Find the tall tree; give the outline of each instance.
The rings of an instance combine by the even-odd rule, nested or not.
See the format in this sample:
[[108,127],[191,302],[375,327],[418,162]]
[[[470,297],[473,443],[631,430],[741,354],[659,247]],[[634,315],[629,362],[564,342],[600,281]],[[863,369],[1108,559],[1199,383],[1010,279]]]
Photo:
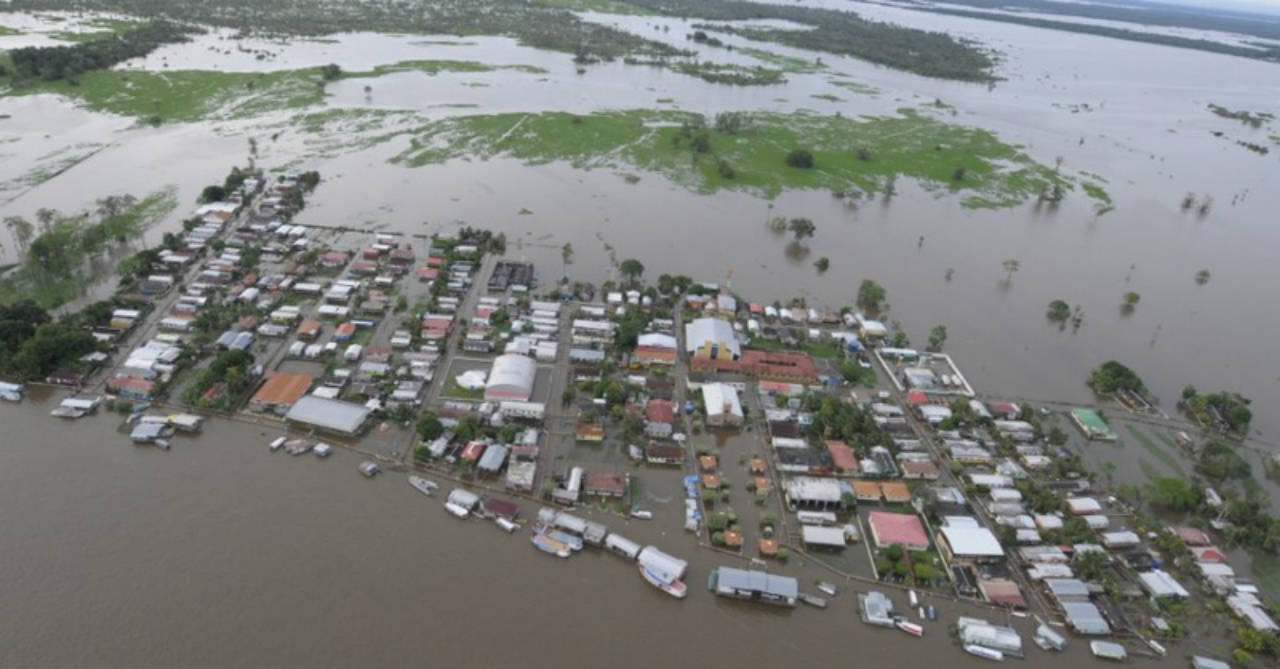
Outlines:
[[1015,258],[1010,258],[1002,261],[1002,266],[1007,274],[1005,282],[1006,284],[1010,284],[1014,273],[1015,273],[1020,269],[1021,265],[1020,261]]
[[634,282],[643,275],[645,268],[641,262],[635,259],[625,259],[620,263],[619,268],[620,272],[630,280]]
[[816,226],[813,221],[807,218],[792,218],[789,223],[789,227],[793,234],[797,243],[807,237],[812,237],[816,230]]
[[29,247],[31,241],[34,235],[34,226],[24,218],[20,216],[9,216],[4,219],[5,226],[8,228],[18,247],[19,253],[25,255]]

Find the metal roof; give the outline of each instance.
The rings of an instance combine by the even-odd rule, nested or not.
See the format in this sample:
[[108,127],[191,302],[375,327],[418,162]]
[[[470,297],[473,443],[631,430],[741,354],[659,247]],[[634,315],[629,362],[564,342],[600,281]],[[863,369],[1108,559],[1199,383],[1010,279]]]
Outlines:
[[795,599],[798,594],[798,581],[793,577],[780,576],[761,571],[745,570],[722,566],[717,569],[716,588],[717,592],[732,594],[742,591],[757,593],[762,593],[785,599]]
[[286,415],[287,420],[297,422],[340,433],[353,434],[362,426],[370,414],[370,410],[363,406],[335,400],[318,397],[314,395],[307,395],[297,400]]
[[1095,605],[1089,602],[1061,602],[1060,604],[1069,625],[1080,634],[1093,635],[1105,635],[1111,633],[1111,628]]

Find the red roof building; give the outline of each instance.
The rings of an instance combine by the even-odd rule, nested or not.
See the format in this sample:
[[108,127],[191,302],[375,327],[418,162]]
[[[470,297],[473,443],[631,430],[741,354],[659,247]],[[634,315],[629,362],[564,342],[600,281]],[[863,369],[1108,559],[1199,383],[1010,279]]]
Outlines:
[[805,353],[781,351],[750,350],[744,350],[739,360],[723,359],[693,358],[690,363],[694,371],[703,372],[721,371],[739,373],[757,378],[800,383],[817,383],[818,379],[817,369],[811,357]]
[[671,424],[674,420],[674,407],[671,401],[656,398],[650,399],[646,405],[645,414],[648,421],[656,423],[666,423]]
[[1197,528],[1188,526],[1174,528],[1174,531],[1181,540],[1188,546],[1207,546],[1212,543],[1210,537],[1203,531]]
[[850,475],[855,474],[859,471],[858,461],[850,447],[842,441],[825,441],[826,448],[838,473]]
[[678,354],[675,350],[652,346],[637,346],[632,355],[632,361],[644,364],[675,364]]
[[460,459],[475,462],[480,458],[487,446],[484,442],[472,441],[467,444],[463,449],[460,455]]
[[886,547],[892,545],[899,545],[908,550],[923,550],[928,548],[930,544],[927,534],[919,517],[914,514],[896,513],[877,511],[873,511],[867,516],[874,542],[879,547]]
[[1198,546],[1190,549],[1195,556],[1197,562],[1204,563],[1218,563],[1225,564],[1227,561],[1227,556],[1217,548],[1212,546]]

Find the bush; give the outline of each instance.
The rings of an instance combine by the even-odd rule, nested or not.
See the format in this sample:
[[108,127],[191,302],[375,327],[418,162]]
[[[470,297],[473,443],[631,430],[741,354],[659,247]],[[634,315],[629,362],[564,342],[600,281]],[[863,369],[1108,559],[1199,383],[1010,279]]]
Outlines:
[[790,553],[790,549],[784,546],[778,548],[776,555],[777,559],[783,562],[789,561]]
[[791,151],[786,158],[786,164],[794,168],[809,169],[814,167],[814,159],[813,155],[809,150],[797,149]]

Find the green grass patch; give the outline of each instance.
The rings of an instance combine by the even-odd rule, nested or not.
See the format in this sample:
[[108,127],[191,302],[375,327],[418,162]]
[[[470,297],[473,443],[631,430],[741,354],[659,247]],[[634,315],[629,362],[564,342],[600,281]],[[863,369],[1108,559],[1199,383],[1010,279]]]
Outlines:
[[473,46],[477,44],[477,42],[452,40],[420,40],[411,42],[412,45],[421,46]]
[[12,36],[24,34],[20,30],[6,26],[0,25],[0,37],[7,36]]
[[1280,556],[1259,552],[1251,553],[1252,559],[1251,568],[1254,576],[1266,591],[1268,596],[1274,601],[1280,601],[1280,597],[1277,596],[1280,591]]
[[757,337],[751,337],[747,344],[747,348],[769,351],[774,351],[787,350],[787,347],[781,342],[777,340]]
[[660,13],[648,10],[617,0],[535,0],[535,4],[544,6],[573,11],[589,11],[614,14],[629,15],[660,15]]
[[784,83],[786,80],[781,70],[762,67],[750,67],[733,64],[721,64],[706,62],[684,63],[666,64],[673,71],[699,78],[710,83],[737,85],[772,85]]
[[831,359],[841,358],[843,355],[843,347],[837,342],[815,342],[811,341],[805,343],[802,348],[806,352],[814,358]]
[[[111,70],[92,71],[67,80],[40,82],[6,91],[8,95],[52,93],[71,97],[92,110],[117,114],[155,123],[176,121],[187,122],[210,118],[225,119],[247,118],[278,110],[318,105],[324,101],[326,81],[320,67],[255,73],[194,70],[166,72]],[[369,71],[344,72],[341,78],[373,78],[397,72],[418,71],[433,75],[443,72],[487,72],[497,70],[512,70],[529,73],[544,73],[543,69],[525,65],[493,66],[472,61],[416,60],[381,66]],[[7,77],[0,77],[0,86],[9,84]]]
[[736,51],[779,68],[788,73],[813,73],[827,69],[819,60],[811,61],[805,59],[783,55],[757,48],[740,48]]
[[832,102],[839,102],[844,101],[839,97],[831,94],[827,94],[812,94],[811,97]]
[[1171,453],[1152,440],[1150,436],[1139,428],[1132,424],[1126,424],[1125,428],[1133,438],[1141,444],[1143,448],[1160,462],[1181,476],[1185,477],[1186,473],[1176,455]]
[[456,379],[451,376],[446,379],[445,388],[442,391],[442,396],[461,399],[475,400],[479,400],[483,399],[484,393],[484,389],[466,389],[457,384]]
[[[731,134],[709,129],[714,123],[694,113],[671,110],[628,110],[579,115],[564,113],[517,113],[454,117],[430,122],[414,134],[410,148],[394,160],[411,165],[437,164],[456,159],[510,157],[532,165],[563,161],[581,169],[633,167],[659,173],[688,189],[703,193],[734,189],[773,198],[786,189],[859,190],[867,193],[880,192],[892,177],[912,178],[936,194],[956,194],[966,208],[1010,207],[1026,201],[1056,183],[1071,191],[1075,182],[1032,160],[1015,146],[1002,142],[990,131],[952,124],[904,109],[896,116],[853,118],[804,112],[785,114],[768,112],[748,113],[742,131]],[[693,152],[682,125],[705,124],[709,145],[704,153]],[[813,168],[790,167],[785,160],[794,149],[805,149],[813,154]],[[866,149],[867,160],[859,160],[858,151]],[[733,167],[727,176],[723,166]]]

